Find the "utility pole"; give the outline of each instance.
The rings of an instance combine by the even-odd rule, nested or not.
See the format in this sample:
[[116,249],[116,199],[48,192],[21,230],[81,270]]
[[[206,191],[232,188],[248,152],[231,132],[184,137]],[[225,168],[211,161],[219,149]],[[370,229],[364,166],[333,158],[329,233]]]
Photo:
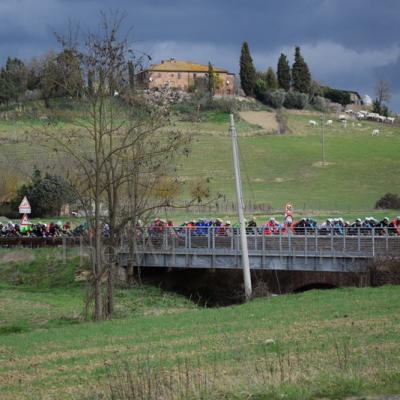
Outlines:
[[246,301],[250,299],[252,294],[252,287],[249,260],[248,250],[246,229],[244,217],[244,204],[241,183],[239,153],[238,148],[237,133],[235,127],[233,114],[230,114],[230,130],[232,142],[232,149],[234,166],[237,200],[238,215],[240,224],[240,233],[242,257],[245,294]]
[[325,148],[324,131],[324,114],[321,114],[321,148],[322,156],[321,154],[322,162],[322,166],[325,166]]

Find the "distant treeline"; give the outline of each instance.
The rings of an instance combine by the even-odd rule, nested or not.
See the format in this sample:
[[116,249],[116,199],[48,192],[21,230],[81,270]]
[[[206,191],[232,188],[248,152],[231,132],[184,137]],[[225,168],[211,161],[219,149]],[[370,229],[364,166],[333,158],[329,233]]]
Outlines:
[[[25,62],[17,58],[8,57],[5,64],[0,70],[0,104],[8,106],[11,103],[15,103],[32,100],[43,100],[48,109],[50,106],[50,99],[71,96],[80,96],[84,91],[90,89],[93,84],[94,71],[85,71],[82,67],[82,63],[78,54],[73,49],[64,49],[58,53],[51,51],[37,58],[33,58],[27,62]],[[127,76],[123,78],[127,87],[134,85],[134,68],[132,63],[128,61]],[[114,88],[110,83],[109,87],[110,95],[114,95]],[[121,82],[118,82],[118,88],[121,88]]]
[[282,53],[278,59],[276,73],[270,65],[265,72],[257,71],[254,67],[248,44],[246,41],[242,46],[240,61],[240,76],[242,89],[247,96],[252,96],[264,103],[274,108],[284,107],[289,108],[302,109],[309,105],[313,106],[318,109],[326,108],[327,100],[345,106],[351,103],[350,92],[339,90],[318,84],[312,77],[310,70],[301,53],[300,47],[295,47],[294,62],[290,67],[287,56]]

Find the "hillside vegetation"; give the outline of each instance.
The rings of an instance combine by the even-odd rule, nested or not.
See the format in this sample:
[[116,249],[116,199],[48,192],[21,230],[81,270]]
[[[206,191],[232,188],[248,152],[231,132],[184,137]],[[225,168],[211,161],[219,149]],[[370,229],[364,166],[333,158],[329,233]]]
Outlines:
[[[331,115],[327,114],[324,119],[334,119],[333,125],[325,128],[325,167],[321,162],[321,123],[316,127],[309,126],[308,121],[312,119],[319,121],[319,114],[311,111],[287,111],[282,114],[287,126],[286,133],[281,135],[272,134],[259,126],[237,119],[245,202],[268,204],[275,210],[281,210],[286,202],[292,202],[296,210],[349,211],[372,210],[375,203],[386,192],[395,192],[400,185],[400,159],[397,154],[400,143],[400,127],[372,122],[361,122],[361,126],[349,122],[346,128]],[[206,178],[214,196],[220,192],[228,202],[235,199],[228,114],[215,110],[202,113],[199,121],[185,121],[184,115],[177,113],[173,123],[175,127],[193,135],[190,155],[181,159],[177,167],[182,180],[186,182],[187,190],[179,194],[182,200],[187,199],[191,185],[201,179]],[[14,163],[23,168],[30,169],[29,165],[45,165],[48,151],[27,141],[33,129],[48,122],[40,118],[41,111],[35,110],[37,118],[32,118],[32,112],[23,113],[16,119],[3,120],[0,124],[0,156],[10,167]],[[73,126],[73,109],[63,108],[53,134],[60,134]],[[372,136],[371,131],[377,128],[381,131],[379,136]]]
[[[67,264],[57,263],[57,250],[47,256],[42,250],[0,252],[0,396],[1,400],[22,399],[160,399],[279,399],[340,398],[359,395],[400,393],[400,346],[399,287],[329,290],[254,300],[247,304],[216,309],[201,309],[181,297],[148,287],[139,287],[128,290],[119,289],[116,294],[117,318],[112,321],[96,323],[82,321],[83,284],[74,282],[74,271],[78,264],[73,254]],[[46,270],[50,276],[42,282],[37,278],[44,276]]]

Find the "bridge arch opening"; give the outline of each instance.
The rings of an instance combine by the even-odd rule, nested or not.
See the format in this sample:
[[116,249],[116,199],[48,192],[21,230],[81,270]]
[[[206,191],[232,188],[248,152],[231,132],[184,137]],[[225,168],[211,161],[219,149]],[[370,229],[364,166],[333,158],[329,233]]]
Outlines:
[[316,283],[310,283],[299,287],[293,290],[293,293],[299,293],[307,291],[316,289],[319,290],[325,290],[338,288],[338,286],[332,284],[326,283],[314,282]]

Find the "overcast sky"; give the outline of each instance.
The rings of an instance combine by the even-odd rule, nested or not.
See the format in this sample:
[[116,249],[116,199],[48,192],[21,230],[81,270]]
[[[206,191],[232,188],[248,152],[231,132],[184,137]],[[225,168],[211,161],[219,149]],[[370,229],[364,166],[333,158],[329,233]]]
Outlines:
[[241,43],[248,40],[255,65],[260,70],[276,65],[279,54],[284,51],[292,61],[295,44],[299,45],[315,79],[334,87],[359,91],[361,95],[368,94],[373,97],[376,81],[381,78],[389,80],[392,86],[391,108],[400,113],[400,0],[194,0],[0,0],[0,62],[4,63],[7,56],[15,56],[26,59],[57,47],[52,31],[64,31],[69,19],[89,28],[96,26],[100,10],[118,9],[127,13],[126,23],[132,27],[133,46],[150,53],[155,62],[171,57],[206,63],[210,61],[217,66],[227,68],[237,74]]

